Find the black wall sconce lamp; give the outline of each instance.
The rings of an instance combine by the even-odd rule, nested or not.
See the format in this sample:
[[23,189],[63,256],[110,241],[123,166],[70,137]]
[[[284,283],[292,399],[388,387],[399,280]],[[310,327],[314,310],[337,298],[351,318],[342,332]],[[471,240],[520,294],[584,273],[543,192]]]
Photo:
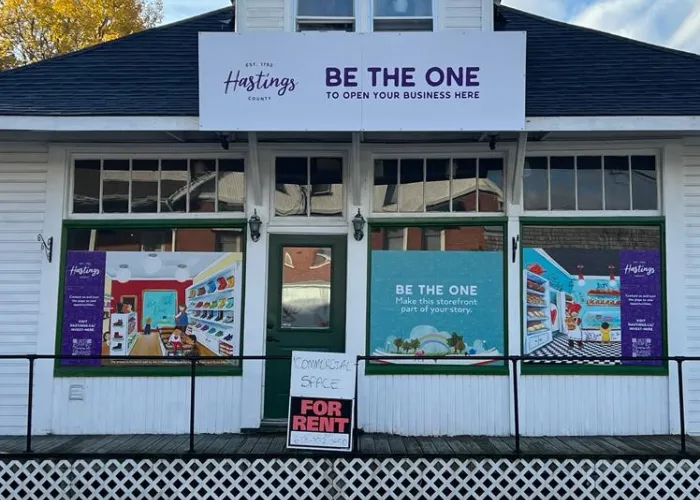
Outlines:
[[257,215],[257,210],[255,209],[253,214],[248,221],[250,233],[251,238],[253,242],[257,242],[260,238],[260,231],[262,224],[261,218]]
[[53,237],[49,237],[48,240],[44,240],[43,236],[40,234],[37,235],[37,240],[41,245],[41,249],[45,254],[48,262],[51,263],[52,261]]
[[364,232],[365,220],[361,214],[360,210],[359,208],[357,213],[352,220],[354,235],[355,240],[360,241],[364,238]]

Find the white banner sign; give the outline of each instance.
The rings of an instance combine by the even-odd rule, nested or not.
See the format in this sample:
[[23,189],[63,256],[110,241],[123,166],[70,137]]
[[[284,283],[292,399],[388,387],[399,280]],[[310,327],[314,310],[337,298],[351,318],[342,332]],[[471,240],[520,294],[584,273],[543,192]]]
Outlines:
[[199,33],[199,55],[200,129],[212,131],[521,131],[525,124],[525,84],[526,34],[521,32],[361,33]]
[[349,355],[337,353],[294,351],[292,357],[290,392],[290,401],[287,444],[289,448],[347,451],[351,451],[353,430],[355,382],[356,378],[354,358]]

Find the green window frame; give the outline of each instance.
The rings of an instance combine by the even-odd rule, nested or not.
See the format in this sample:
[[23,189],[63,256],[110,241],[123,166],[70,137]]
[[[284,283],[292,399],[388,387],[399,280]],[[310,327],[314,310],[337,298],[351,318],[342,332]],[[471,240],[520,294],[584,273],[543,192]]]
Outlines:
[[[157,230],[190,229],[237,229],[241,231],[242,242],[241,297],[241,306],[239,352],[243,353],[245,314],[245,270],[247,239],[247,226],[245,220],[202,219],[175,219],[169,220],[140,219],[136,220],[63,220],[59,265],[60,272],[56,327],[56,337],[55,352],[60,355],[63,337],[64,296],[66,289],[66,265],[68,250],[69,231],[75,229],[84,229],[105,230],[109,229],[128,230],[148,229]],[[146,376],[188,376],[192,373],[189,365],[172,366],[85,366],[77,367],[61,365],[60,360],[56,359],[54,363],[54,377],[123,377]],[[197,365],[197,376],[242,376],[242,362],[235,366],[208,366],[204,364]]]
[[[659,232],[660,276],[661,310],[661,353],[664,357],[668,355],[667,320],[667,296],[665,244],[665,221],[663,217],[619,217],[615,218],[573,217],[560,218],[540,217],[520,217],[520,284],[518,297],[521,301],[526,287],[524,275],[525,262],[524,255],[526,246],[523,241],[524,230],[528,227],[579,228],[607,227],[612,228],[656,228]],[[594,365],[567,363],[555,364],[536,363],[524,361],[521,363],[521,374],[526,375],[552,375],[649,376],[668,376],[668,361],[662,362],[657,366],[641,365],[636,366],[628,365]],[[518,330],[521,340],[521,355],[525,356],[525,316],[527,312],[525,307],[521,306],[520,328]]]
[[[368,230],[366,234],[368,258],[367,279],[366,336],[366,351],[369,356],[372,352],[371,343],[371,315],[372,307],[371,298],[372,276],[372,231],[376,229],[418,228],[427,229],[462,227],[497,227],[501,229],[503,237],[502,245],[503,261],[503,281],[502,285],[503,293],[503,339],[504,353],[508,348],[508,265],[509,251],[507,227],[507,217],[449,218],[401,218],[388,219],[370,219],[368,223]],[[381,365],[367,361],[365,365],[365,374],[372,375],[509,375],[509,363],[504,361],[502,365],[494,366],[464,366],[443,364],[435,366],[423,366],[395,365],[387,364]]]

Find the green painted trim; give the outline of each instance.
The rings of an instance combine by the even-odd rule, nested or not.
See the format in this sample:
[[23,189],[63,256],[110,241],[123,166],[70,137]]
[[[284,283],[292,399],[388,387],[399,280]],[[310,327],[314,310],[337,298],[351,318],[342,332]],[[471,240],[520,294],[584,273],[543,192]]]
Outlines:
[[[509,334],[508,317],[508,259],[511,254],[508,239],[508,233],[507,218],[503,217],[490,219],[478,218],[458,219],[454,218],[444,219],[404,219],[388,221],[370,221],[366,234],[368,258],[366,288],[366,332],[365,353],[371,354],[370,339],[371,292],[371,262],[372,258],[371,239],[372,228],[391,227],[477,226],[498,226],[502,227],[503,241],[503,330],[504,352],[508,349]],[[432,366],[382,365],[365,361],[365,375],[509,375],[510,367],[507,362],[502,366],[487,365],[483,366]]]
[[[123,228],[145,228],[164,229],[197,228],[207,229],[216,228],[242,228],[243,245],[242,280],[243,291],[241,303],[240,352],[243,353],[244,333],[246,269],[245,265],[247,246],[247,221],[211,219],[194,220],[190,219],[157,220],[150,219],[146,220],[64,220],[63,224],[59,266],[59,289],[57,311],[55,353],[61,353],[62,333],[62,323],[65,288],[65,265],[68,241],[68,230],[81,228],[98,229]],[[77,367],[60,365],[60,360],[54,359],[54,377],[60,378],[71,377],[125,377],[146,376],[150,377],[171,376],[190,376],[192,368],[185,366],[121,366],[117,367],[109,366]],[[242,376],[242,362],[240,366],[197,366],[197,376]]]
[[[569,227],[573,226],[588,227],[600,226],[639,227],[659,227],[661,263],[662,301],[662,356],[668,356],[667,323],[667,304],[666,300],[667,288],[666,276],[665,221],[664,217],[654,217],[634,218],[624,217],[611,219],[591,218],[543,218],[520,218],[520,225],[521,242],[520,247],[520,300],[523,295],[523,282],[522,271],[523,255],[522,234],[525,226],[556,226]],[[621,365],[605,366],[562,364],[540,364],[521,362],[521,371],[522,375],[588,375],[611,376],[668,376],[670,364],[666,361],[659,366],[639,366]],[[520,354],[524,356],[523,316],[524,312],[522,306],[519,313],[521,317],[519,331],[521,347]]]
[[440,217],[427,219],[423,218],[410,217],[404,218],[370,218],[368,221],[368,234],[373,227],[424,227],[447,226],[497,226],[507,224],[508,218],[504,216],[492,217]]

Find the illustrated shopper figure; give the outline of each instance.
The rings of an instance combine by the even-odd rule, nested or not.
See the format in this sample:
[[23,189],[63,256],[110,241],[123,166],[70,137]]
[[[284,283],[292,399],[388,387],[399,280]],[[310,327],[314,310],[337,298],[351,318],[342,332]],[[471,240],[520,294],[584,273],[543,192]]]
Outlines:
[[566,314],[567,312],[566,322],[568,334],[568,348],[571,349],[574,347],[575,340],[579,349],[583,349],[582,332],[580,325],[582,321],[579,317],[581,305],[576,303],[568,303],[566,307]]
[[175,317],[175,327],[178,328],[184,332],[186,331],[189,321],[188,316],[186,312],[186,305],[180,305],[179,310]]

